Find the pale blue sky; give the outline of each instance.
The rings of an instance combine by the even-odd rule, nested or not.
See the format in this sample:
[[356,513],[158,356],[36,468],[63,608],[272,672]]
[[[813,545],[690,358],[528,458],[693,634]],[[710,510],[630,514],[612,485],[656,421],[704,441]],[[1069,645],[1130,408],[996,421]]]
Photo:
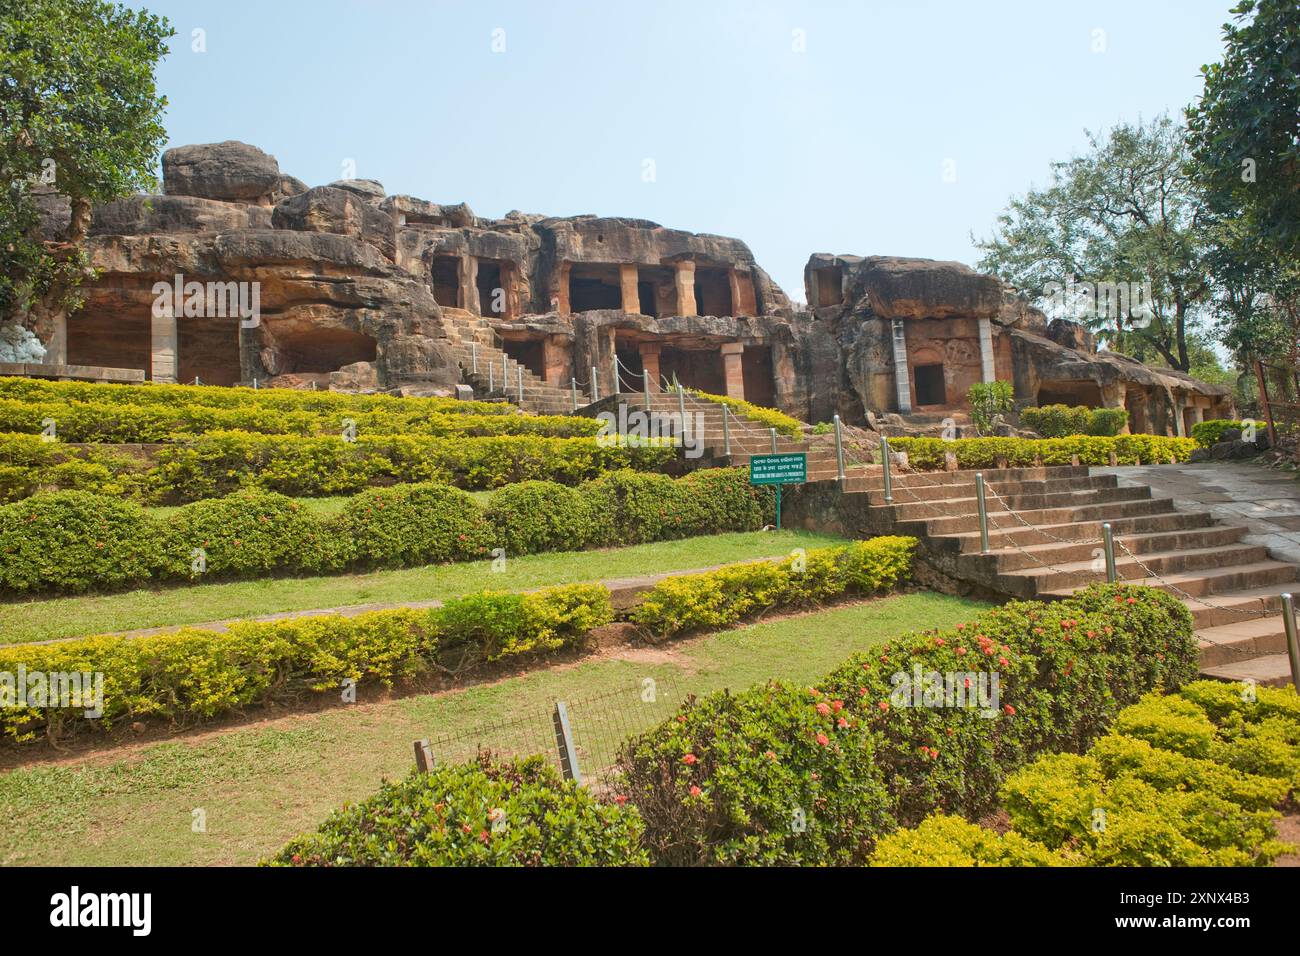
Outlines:
[[[985,234],[1010,196],[1046,179],[1049,162],[1083,148],[1085,131],[1181,108],[1199,94],[1201,65],[1218,59],[1230,0],[1040,0],[1036,2],[688,0],[507,2],[503,0],[156,0],[143,5],[172,19],[178,34],[157,78],[170,103],[165,121],[172,145],[239,138],[275,154],[283,170],[315,186],[340,178],[349,158],[360,177],[379,179],[389,191],[446,203],[465,201],[480,215],[497,217],[512,209],[557,215],[591,213],[651,219],[671,227],[740,237],[791,296],[802,300],[802,266],[811,252],[910,255],[975,262],[969,233]],[[206,53],[191,51],[193,29],[206,30]],[[654,160],[655,182],[644,181],[645,160]],[[504,52],[492,51],[497,29],[504,30]],[[1105,52],[1093,52],[1097,29],[1104,31]],[[942,179],[949,159],[957,181]]]

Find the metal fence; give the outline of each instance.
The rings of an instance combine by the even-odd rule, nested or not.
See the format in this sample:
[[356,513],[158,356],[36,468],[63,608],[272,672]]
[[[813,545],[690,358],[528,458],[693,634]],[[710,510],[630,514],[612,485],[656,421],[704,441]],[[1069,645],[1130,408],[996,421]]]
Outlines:
[[615,764],[622,743],[672,716],[684,698],[673,676],[647,677],[596,695],[555,701],[549,708],[534,708],[505,720],[484,722],[465,730],[417,741],[414,746],[417,767],[426,772],[437,764],[471,761],[484,751],[505,759],[542,755],[562,774],[601,794],[617,790],[618,773]]

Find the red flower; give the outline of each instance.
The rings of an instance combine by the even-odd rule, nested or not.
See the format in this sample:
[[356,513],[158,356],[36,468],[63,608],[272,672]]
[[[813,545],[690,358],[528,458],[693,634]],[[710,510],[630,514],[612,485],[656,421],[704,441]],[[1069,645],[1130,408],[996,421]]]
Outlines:
[[878,705],[881,711],[889,711],[889,705],[888,701],[880,701]]
[[1004,657],[999,657],[999,664],[1004,667],[1008,666],[1009,662],[1007,658],[1003,656]]
[[690,788],[690,795],[693,797],[699,796],[702,792],[701,788],[693,784]]
[[765,752],[765,756],[769,759],[776,760],[777,756],[774,751],[770,750]]
[[688,753],[683,757],[683,761],[688,765],[694,765],[697,761],[697,757],[692,753]]
[[965,629],[965,625],[964,623],[960,623],[956,625],[956,630],[961,631]]
[[1008,704],[1003,706],[1004,712],[1008,715],[1015,715],[1016,709],[1012,705]]
[[829,745],[829,739],[826,735],[822,733],[818,733],[816,736],[816,740],[819,745],[824,746]]
[[941,647],[946,645],[945,640],[941,637],[936,637],[935,640],[936,645]]
[[956,652],[958,656],[964,656],[968,651],[963,647],[956,648]]
[[844,702],[841,700],[836,700],[832,702],[833,709],[837,712],[842,710],[844,706]]
[[1134,597],[1129,597],[1126,601],[1127,604],[1131,605],[1137,603],[1137,599]]
[[826,715],[830,713],[830,706],[823,702],[816,704],[816,711],[822,715]]
[[626,803],[628,796],[619,794],[615,796],[615,802],[620,806]]
[[842,717],[837,720],[837,726],[842,729],[849,727],[848,720]]

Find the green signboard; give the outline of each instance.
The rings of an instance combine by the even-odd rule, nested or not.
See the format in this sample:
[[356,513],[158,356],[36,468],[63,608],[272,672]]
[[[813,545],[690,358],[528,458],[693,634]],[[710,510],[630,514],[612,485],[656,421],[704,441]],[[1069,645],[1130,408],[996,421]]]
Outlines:
[[807,468],[807,453],[794,453],[752,455],[750,461],[750,484],[755,485],[776,485],[776,529],[781,530],[781,486],[785,484],[796,484],[806,482]]
[[750,462],[750,483],[754,485],[775,485],[805,483],[806,479],[807,453],[793,453],[758,455],[752,456]]

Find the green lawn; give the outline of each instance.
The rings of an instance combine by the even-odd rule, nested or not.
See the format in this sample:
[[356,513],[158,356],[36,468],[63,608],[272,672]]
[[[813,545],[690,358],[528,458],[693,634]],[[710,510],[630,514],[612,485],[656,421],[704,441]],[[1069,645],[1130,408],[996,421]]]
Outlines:
[[721,534],[615,549],[544,554],[510,559],[503,571],[492,572],[490,561],[473,562],[347,575],[268,579],[138,590],[110,595],[57,598],[0,605],[0,643],[17,643],[148,627],[185,624],[345,605],[443,599],[487,588],[518,591],[542,586],[690,569],[789,553],[795,547],[821,547],[843,540],[815,533],[782,531]]
[[[680,694],[742,688],[773,677],[809,683],[851,653],[910,630],[949,625],[967,619],[985,605],[935,593],[912,593],[731,630],[648,651],[624,651],[620,655],[551,668],[460,691],[367,703],[363,691],[357,705],[319,713],[284,717],[264,724],[55,765],[35,766],[0,774],[0,865],[248,864],[279,848],[292,835],[315,827],[334,808],[372,793],[383,776],[398,777],[413,768],[412,740],[465,732],[488,721],[506,721],[545,712],[557,698],[573,702],[571,714],[580,744],[587,715],[583,699],[640,685],[648,677]],[[207,832],[194,832],[195,810],[203,810]],[[637,729],[634,714],[620,726]]]

